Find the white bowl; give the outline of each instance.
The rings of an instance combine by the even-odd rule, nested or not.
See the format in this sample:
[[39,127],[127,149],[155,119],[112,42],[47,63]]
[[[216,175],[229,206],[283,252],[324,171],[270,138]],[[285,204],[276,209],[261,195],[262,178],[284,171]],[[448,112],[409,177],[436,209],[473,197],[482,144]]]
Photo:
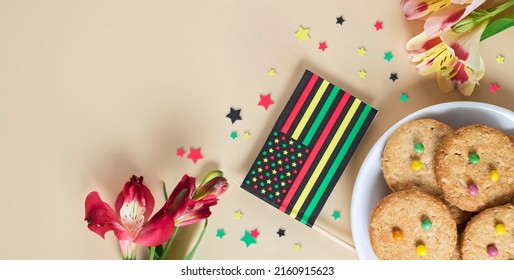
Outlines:
[[369,221],[372,210],[379,201],[391,192],[384,179],[381,169],[381,154],[387,140],[392,133],[401,125],[411,120],[423,118],[432,118],[445,123],[456,129],[466,125],[477,124],[487,125],[498,129],[509,135],[514,134],[514,112],[501,107],[483,103],[475,102],[450,102],[431,106],[412,113],[395,124],[384,133],[372,148],[363,162],[357,176],[353,191],[351,205],[351,223],[352,235],[358,256],[361,259],[373,260],[377,259],[373,251],[370,243],[368,230],[369,226]]

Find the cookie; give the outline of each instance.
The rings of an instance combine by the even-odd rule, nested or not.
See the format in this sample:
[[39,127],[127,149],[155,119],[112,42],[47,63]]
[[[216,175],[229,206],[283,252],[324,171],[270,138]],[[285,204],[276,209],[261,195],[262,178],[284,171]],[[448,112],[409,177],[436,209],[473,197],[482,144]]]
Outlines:
[[472,218],[468,223],[464,231],[461,252],[463,259],[483,260],[501,260],[514,259],[514,206],[510,204],[506,204],[484,210]]
[[407,122],[396,129],[390,136],[385,145],[382,155],[381,166],[385,180],[392,191],[398,191],[416,188],[437,196],[442,194],[435,177],[435,165],[434,158],[444,138],[454,131],[451,127],[443,123],[433,119],[420,119]]
[[[418,119],[407,122],[396,129],[391,135],[386,143],[382,154],[381,165],[385,181],[392,191],[399,191],[411,189],[418,189],[439,197],[443,198],[441,190],[437,183],[435,173],[435,156],[444,138],[454,131],[451,127],[443,123],[433,119]],[[457,223],[465,222],[472,214],[464,211],[447,203]]]
[[374,208],[370,220],[369,233],[371,245],[376,256],[380,259],[401,259],[420,260],[451,259],[454,254],[457,243],[457,226],[449,211],[448,207],[438,198],[425,192],[413,189],[403,191],[393,192],[381,200]]
[[467,211],[478,212],[484,209],[506,203],[514,196],[514,143],[499,130],[482,125],[470,125],[456,130],[444,140],[436,156],[436,177],[445,199],[453,205]]

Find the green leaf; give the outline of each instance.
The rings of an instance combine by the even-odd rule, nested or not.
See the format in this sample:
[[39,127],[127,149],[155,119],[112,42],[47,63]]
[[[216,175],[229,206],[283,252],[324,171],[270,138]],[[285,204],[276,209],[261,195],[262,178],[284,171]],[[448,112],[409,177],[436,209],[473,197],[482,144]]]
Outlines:
[[509,16],[511,17],[502,18],[497,20],[493,22],[488,26],[485,29],[481,37],[481,41],[482,41],[490,37],[507,29],[514,26],[514,16]]
[[206,219],[204,225],[203,229],[196,243],[192,249],[186,256],[184,259],[185,260],[192,260],[201,241],[204,235],[206,228],[208,224],[208,219]]

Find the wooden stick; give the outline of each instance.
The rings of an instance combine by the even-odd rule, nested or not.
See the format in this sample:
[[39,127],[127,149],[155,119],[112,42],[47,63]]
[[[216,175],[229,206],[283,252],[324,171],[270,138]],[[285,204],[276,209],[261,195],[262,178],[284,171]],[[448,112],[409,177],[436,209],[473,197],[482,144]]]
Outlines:
[[314,225],[311,227],[328,238],[340,245],[346,249],[350,250],[352,252],[356,253],[355,247],[349,243],[339,238],[331,233],[320,227],[316,225]]

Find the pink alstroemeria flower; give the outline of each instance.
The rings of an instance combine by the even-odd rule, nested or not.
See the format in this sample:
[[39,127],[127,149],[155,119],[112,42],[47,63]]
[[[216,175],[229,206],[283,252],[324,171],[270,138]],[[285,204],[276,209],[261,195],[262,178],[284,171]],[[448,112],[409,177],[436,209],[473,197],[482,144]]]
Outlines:
[[132,176],[128,182],[126,182],[115,203],[115,211],[106,203],[102,201],[98,193],[94,191],[87,196],[85,202],[85,219],[88,223],[88,228],[103,238],[105,238],[105,233],[112,230],[119,241],[124,259],[135,259],[138,245],[149,246],[147,247],[156,246],[165,243],[171,236],[175,228],[174,219],[174,212],[183,212],[187,205],[187,200],[185,196],[178,199],[172,203],[168,200],[163,207],[151,218],[150,217],[154,207],[154,198],[150,191],[143,183],[143,177]]
[[[443,91],[447,92],[452,90],[457,87],[464,95],[469,95],[473,92],[474,87],[483,76],[484,72],[484,64],[480,56],[479,48],[480,37],[489,21],[485,20],[467,32],[459,34],[449,30],[438,35],[432,35],[430,36],[423,32],[415,37],[408,41],[406,47],[413,62],[418,62],[416,69],[420,74],[425,75],[437,72],[439,85]],[[449,79],[452,85],[450,90],[450,84],[443,82],[443,78]]]
[[185,174],[170,196],[169,201],[175,201],[180,194],[186,195],[188,199],[187,207],[180,209],[183,211],[177,211],[174,216],[176,226],[186,226],[208,218],[211,214],[210,207],[216,205],[218,200],[218,196],[222,195],[227,190],[228,186],[227,182],[220,171],[216,171],[210,173],[202,183],[202,185],[195,189],[195,178]]
[[406,18],[409,20],[421,18],[427,16],[424,26],[424,31],[429,35],[433,35],[441,31],[445,31],[451,28],[456,23],[468,15],[485,2],[485,0],[402,0],[401,4],[400,4]]

